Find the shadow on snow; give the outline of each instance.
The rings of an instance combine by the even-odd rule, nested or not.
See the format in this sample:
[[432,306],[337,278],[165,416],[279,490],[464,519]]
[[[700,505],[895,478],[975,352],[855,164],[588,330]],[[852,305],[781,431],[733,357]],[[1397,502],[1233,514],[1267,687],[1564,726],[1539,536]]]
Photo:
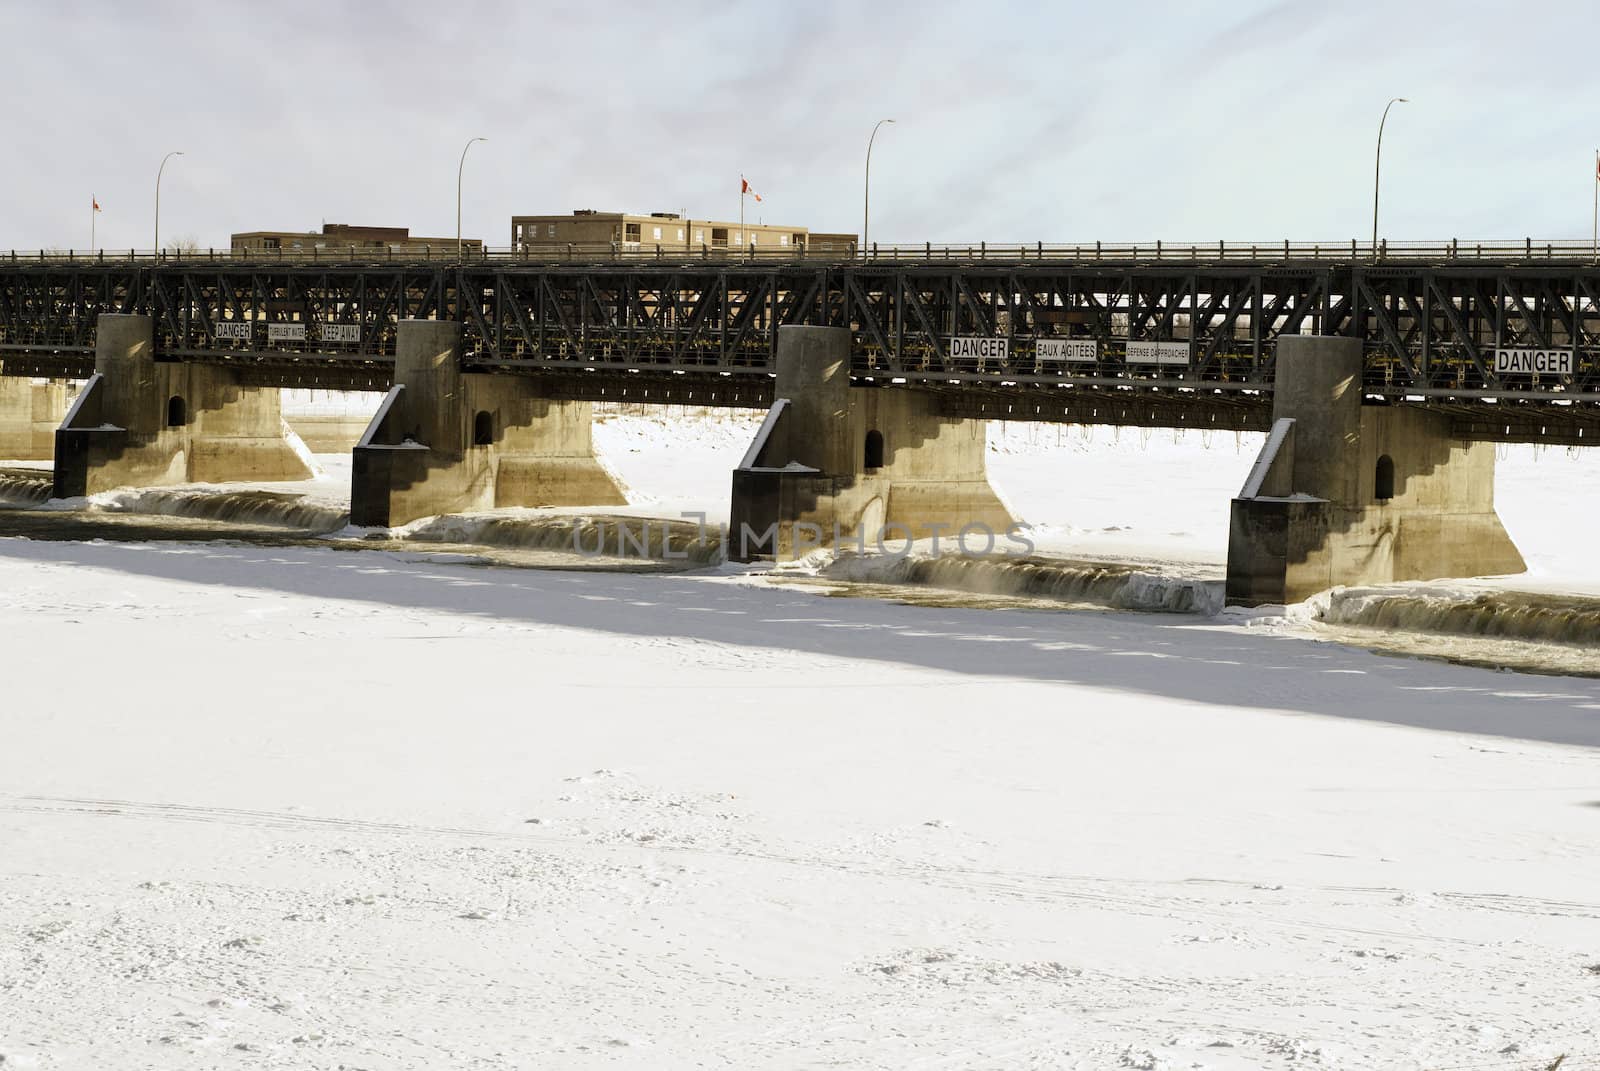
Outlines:
[[[446,563],[400,553],[209,543],[44,543],[0,539],[0,558],[78,565],[176,581],[451,613],[635,637],[672,637],[928,668],[953,673],[1060,683],[1204,704],[1310,714],[1559,744],[1600,746],[1600,682],[1573,678],[1530,678],[1418,660],[1385,657],[1335,644],[1227,629],[1193,617],[1107,612],[1040,612],[905,606],[868,599],[839,599],[788,589],[728,582],[714,575],[566,572]],[[1094,697],[1082,692],[1063,692],[1060,716],[1071,717]],[[1339,675],[1337,686],[1314,681],[1325,674]]]

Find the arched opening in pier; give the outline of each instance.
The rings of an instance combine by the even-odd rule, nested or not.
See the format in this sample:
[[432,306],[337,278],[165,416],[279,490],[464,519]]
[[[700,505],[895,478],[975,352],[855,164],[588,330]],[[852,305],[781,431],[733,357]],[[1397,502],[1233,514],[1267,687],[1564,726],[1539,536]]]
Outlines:
[[1389,455],[1383,455],[1378,458],[1375,470],[1374,495],[1375,501],[1386,502],[1394,499],[1395,485],[1395,474],[1394,463]]
[[863,465],[866,470],[870,471],[882,468],[884,463],[884,441],[882,433],[874,429],[867,431],[865,439]]
[[187,408],[185,400],[180,396],[175,395],[170,398],[167,404],[166,421],[167,427],[184,427],[187,423]]
[[493,415],[488,411],[478,411],[474,417],[473,428],[473,446],[484,446],[491,445],[494,441]]

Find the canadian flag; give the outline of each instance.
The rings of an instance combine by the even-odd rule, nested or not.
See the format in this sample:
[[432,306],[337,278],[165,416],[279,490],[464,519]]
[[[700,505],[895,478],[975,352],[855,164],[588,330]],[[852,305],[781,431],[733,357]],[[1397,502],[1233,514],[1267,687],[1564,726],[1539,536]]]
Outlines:
[[93,211],[97,213],[103,211],[96,198],[92,195],[91,199]]
[[760,194],[755,191],[745,179],[741,175],[741,195],[746,194],[752,195],[758,203],[762,202],[762,198]]

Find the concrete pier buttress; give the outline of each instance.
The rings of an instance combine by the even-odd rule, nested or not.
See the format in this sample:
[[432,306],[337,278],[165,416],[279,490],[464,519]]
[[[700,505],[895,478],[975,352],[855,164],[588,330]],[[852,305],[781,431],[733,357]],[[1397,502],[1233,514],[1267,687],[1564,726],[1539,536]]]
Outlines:
[[227,368],[154,360],[152,319],[145,315],[102,314],[97,325],[96,372],[86,384],[56,432],[55,497],[73,497],[121,487],[155,486],[191,482],[211,483],[304,480],[314,474],[291,442],[281,415],[278,390],[241,385]]
[[1445,417],[1411,407],[1362,405],[1362,348],[1358,339],[1288,336],[1279,339],[1275,372],[1274,427],[1241,494],[1232,501],[1226,591],[1229,605],[1294,603],[1334,586],[1523,572],[1525,565],[1494,510],[1494,445],[1452,439]]
[[462,372],[459,365],[461,326],[455,322],[404,320],[398,325],[394,384],[353,452],[351,523],[364,526],[397,526],[427,516],[514,506],[610,506],[627,504],[623,489],[594,455],[591,432],[592,403],[545,397],[534,378]]
[[34,383],[29,377],[0,377],[0,460],[50,460],[54,455],[55,432],[66,412],[69,390],[66,382],[53,380],[45,383]]
[[987,480],[985,421],[940,416],[933,395],[910,389],[859,388],[849,385],[849,331],[828,327],[786,326],[779,328],[774,405],[740,467],[733,473],[728,554],[735,559],[789,558],[816,545],[844,544],[876,548],[880,539],[891,549],[903,547],[906,538],[952,537],[967,527],[981,546],[984,531],[993,533],[999,546],[1016,521]]

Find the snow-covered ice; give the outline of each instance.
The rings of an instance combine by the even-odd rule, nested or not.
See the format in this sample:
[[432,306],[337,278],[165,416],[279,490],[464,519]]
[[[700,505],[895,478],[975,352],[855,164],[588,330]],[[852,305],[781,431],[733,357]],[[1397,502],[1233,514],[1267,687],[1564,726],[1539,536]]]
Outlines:
[[[996,1068],[1471,1068],[1600,1067],[1599,680],[1513,674],[1371,653],[1253,617],[978,609],[827,596],[737,568],[653,576],[493,568],[420,553],[227,543],[0,542],[0,621],[9,668],[0,692],[0,1065],[30,1068]],[[1227,510],[1205,483],[1236,489],[1254,454],[1251,443],[1136,441],[1028,445],[1016,429],[996,441],[992,471],[1023,514],[1053,528],[1066,552],[1214,567]],[[667,453],[650,417],[605,420],[596,437],[645,506],[715,505],[744,441],[735,420]],[[1554,519],[1575,511],[1506,473],[1594,488],[1598,459],[1507,454],[1500,506],[1543,578],[1558,585],[1578,543]]]

